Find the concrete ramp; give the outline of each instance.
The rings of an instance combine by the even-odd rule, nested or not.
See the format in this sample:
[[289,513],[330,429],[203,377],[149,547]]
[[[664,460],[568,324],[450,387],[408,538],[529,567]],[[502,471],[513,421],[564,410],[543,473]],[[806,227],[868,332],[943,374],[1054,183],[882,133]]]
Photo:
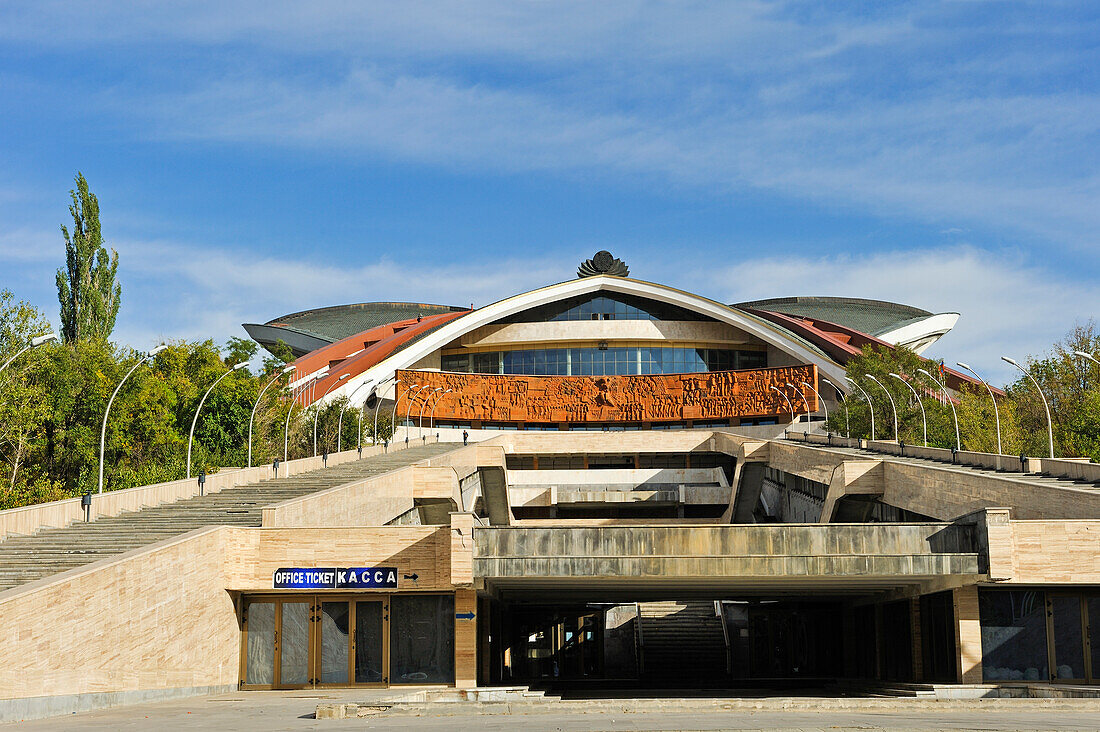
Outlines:
[[512,515],[508,490],[507,470],[500,466],[483,466],[478,468],[480,479],[481,493],[490,522],[494,526],[510,525],[512,521]]

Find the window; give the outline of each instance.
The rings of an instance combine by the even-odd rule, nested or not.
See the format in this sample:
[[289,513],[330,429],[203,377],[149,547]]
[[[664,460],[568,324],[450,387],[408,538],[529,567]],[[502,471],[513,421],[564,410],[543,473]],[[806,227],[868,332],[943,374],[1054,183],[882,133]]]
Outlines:
[[700,348],[662,347],[613,347],[609,348],[530,349],[442,356],[442,370],[469,373],[529,375],[620,375],[697,373],[744,368],[763,368],[767,365],[766,352]]

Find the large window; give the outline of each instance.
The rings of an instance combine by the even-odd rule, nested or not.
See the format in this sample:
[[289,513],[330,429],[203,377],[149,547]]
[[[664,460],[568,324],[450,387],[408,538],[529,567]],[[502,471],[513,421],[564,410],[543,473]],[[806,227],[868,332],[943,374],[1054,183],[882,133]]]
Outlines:
[[617,375],[692,373],[742,369],[763,368],[767,366],[766,351],[755,351],[700,348],[651,347],[613,347],[607,348],[533,349],[465,354],[443,354],[441,365],[444,371],[472,373],[530,375]]
[[1047,681],[1049,677],[1048,664],[1045,597],[1042,591],[983,591],[979,591],[979,603],[983,658],[983,676],[986,681],[1013,680]]
[[498,322],[506,323],[589,320],[651,320],[674,321],[709,321],[708,317],[675,305],[619,293],[583,295],[536,307],[508,317]]

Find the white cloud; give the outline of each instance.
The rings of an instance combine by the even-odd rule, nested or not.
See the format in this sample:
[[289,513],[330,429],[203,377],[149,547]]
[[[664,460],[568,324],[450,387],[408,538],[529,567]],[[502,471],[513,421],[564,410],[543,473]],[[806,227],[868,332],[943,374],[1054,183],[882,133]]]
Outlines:
[[957,312],[962,314],[955,328],[924,355],[944,359],[950,366],[959,360],[971,364],[994,381],[1014,380],[1013,370],[999,359],[1003,354],[1015,357],[1042,356],[1076,324],[1100,317],[1100,292],[1089,283],[1076,280],[1070,272],[1031,265],[1020,253],[991,251],[965,246],[926,250],[884,252],[866,256],[781,257],[749,260],[725,268],[711,269],[700,286],[729,302],[793,295],[814,295],[864,297],[908,304],[935,312]]

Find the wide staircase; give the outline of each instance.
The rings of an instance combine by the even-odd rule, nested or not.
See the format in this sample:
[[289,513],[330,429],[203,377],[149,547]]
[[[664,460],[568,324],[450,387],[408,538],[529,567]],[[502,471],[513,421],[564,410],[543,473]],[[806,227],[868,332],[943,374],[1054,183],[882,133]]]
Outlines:
[[643,677],[652,680],[680,681],[685,680],[723,678],[727,673],[727,650],[722,618],[717,615],[713,601],[669,601],[639,603],[638,624]]
[[14,587],[210,525],[260,526],[263,507],[394,470],[457,448],[454,444],[437,443],[375,456],[286,478],[278,478],[110,517],[102,517],[88,523],[80,522],[61,528],[44,529],[31,536],[14,536],[0,542],[0,592]]

